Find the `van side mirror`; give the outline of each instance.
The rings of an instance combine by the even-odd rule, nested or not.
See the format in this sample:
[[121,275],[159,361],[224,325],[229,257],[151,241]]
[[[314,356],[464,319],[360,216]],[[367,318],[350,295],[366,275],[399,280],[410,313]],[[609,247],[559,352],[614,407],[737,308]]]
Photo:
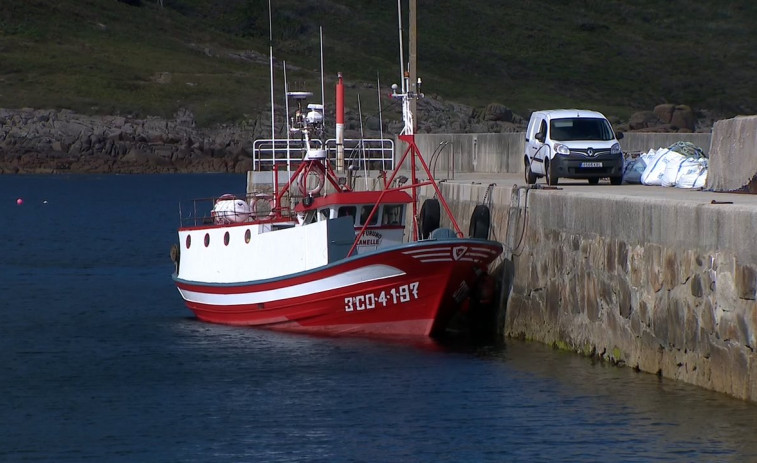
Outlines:
[[534,138],[543,143],[545,140],[545,133],[543,132],[537,132]]
[[623,139],[624,135],[624,133],[622,132],[616,132],[616,139],[619,140]]

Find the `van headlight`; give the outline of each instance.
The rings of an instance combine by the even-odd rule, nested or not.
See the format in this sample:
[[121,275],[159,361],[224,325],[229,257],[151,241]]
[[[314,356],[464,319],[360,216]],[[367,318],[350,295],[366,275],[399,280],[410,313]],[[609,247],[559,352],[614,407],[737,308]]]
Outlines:
[[611,154],[613,155],[617,155],[621,154],[621,149],[619,143],[616,143],[612,145],[611,150]]
[[560,143],[555,143],[554,145],[554,149],[556,153],[563,155],[568,155],[570,154],[570,150],[568,146]]

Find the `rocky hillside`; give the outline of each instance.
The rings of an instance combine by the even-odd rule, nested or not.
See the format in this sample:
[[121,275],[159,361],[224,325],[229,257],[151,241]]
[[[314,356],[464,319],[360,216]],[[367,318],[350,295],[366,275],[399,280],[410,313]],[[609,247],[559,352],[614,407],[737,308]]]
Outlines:
[[[271,134],[268,2],[264,0],[36,0],[32,2],[6,2],[0,12],[0,161],[1,172],[70,171],[138,171],[143,164],[156,171],[176,169],[239,170],[252,139]],[[426,97],[418,106],[419,132],[494,132],[522,130],[531,110],[553,107],[577,107],[601,110],[621,130],[708,131],[716,119],[757,112],[757,96],[752,89],[757,67],[757,2],[625,2],[585,0],[518,2],[503,7],[499,2],[442,0],[418,3],[418,72],[423,78]],[[333,120],[333,84],[337,70],[346,75],[347,137],[394,135],[399,129],[399,107],[385,96],[399,71],[396,6],[370,0],[332,0],[313,2],[276,0],[272,16],[275,71],[274,95],[282,95],[285,70],[290,89],[320,92],[319,35],[323,35],[326,110]],[[276,114],[283,115],[283,98],[276,97]]]

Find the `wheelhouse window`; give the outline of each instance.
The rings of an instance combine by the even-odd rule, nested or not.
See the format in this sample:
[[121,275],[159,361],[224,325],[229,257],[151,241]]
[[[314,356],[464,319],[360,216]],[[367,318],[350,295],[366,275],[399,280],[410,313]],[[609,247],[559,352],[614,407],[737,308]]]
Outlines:
[[350,216],[354,218],[356,215],[356,207],[354,206],[341,206],[338,210],[338,217]]
[[[375,205],[365,205],[361,207],[361,211],[360,224],[368,223],[370,225],[374,225],[378,223],[378,217],[379,215],[378,210],[371,218],[370,215]],[[370,218],[370,222],[368,222],[369,216]]]
[[398,204],[396,205],[384,205],[383,208],[382,220],[382,224],[387,225],[402,225],[403,209],[403,205]]
[[357,208],[354,206],[342,206],[338,208],[337,216],[339,217],[343,217],[348,216],[352,218],[353,222],[354,223],[356,215],[357,215]]
[[304,217],[303,223],[306,224],[315,223],[318,219],[317,215],[315,211],[307,211]]

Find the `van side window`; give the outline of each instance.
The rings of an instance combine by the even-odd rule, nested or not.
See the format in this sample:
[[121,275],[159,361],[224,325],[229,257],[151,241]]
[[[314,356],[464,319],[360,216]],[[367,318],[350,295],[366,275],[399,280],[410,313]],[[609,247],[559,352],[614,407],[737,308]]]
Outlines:
[[540,126],[538,133],[540,133],[543,135],[541,136],[546,136],[547,132],[547,127],[546,120],[542,120]]

